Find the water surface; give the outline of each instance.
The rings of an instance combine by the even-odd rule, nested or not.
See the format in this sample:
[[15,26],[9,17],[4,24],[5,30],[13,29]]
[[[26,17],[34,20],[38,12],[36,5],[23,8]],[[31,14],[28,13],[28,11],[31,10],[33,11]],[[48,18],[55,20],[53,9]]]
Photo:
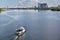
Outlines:
[[9,10],[11,11],[7,11],[0,14],[0,40],[12,40],[15,35],[16,29],[17,28],[22,27],[20,26],[25,26],[27,32],[25,34],[22,38],[22,40],[60,40],[60,30],[59,32],[60,28],[60,12],[47,10],[38,10],[40,11],[34,10]]

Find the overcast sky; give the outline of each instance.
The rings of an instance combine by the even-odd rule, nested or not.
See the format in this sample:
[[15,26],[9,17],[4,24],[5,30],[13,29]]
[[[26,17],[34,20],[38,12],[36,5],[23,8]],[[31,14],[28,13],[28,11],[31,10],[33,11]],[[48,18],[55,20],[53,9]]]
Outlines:
[[48,3],[49,6],[55,6],[59,4],[60,4],[60,0],[0,0],[0,7],[6,7],[7,5],[10,6],[17,6],[15,5],[24,6],[30,6],[37,5],[38,2],[42,3],[45,2],[43,3]]

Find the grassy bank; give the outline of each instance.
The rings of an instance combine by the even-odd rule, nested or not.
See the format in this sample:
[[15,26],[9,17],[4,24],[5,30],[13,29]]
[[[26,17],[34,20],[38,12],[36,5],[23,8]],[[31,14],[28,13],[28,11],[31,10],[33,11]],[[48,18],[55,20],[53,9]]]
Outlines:
[[60,7],[51,7],[50,10],[55,11],[60,11]]
[[0,8],[0,13],[6,10],[4,10],[4,9]]

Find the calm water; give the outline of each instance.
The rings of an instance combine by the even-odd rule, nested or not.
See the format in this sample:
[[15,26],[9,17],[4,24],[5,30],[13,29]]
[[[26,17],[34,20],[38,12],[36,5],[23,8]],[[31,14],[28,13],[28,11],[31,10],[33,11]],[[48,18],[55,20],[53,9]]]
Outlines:
[[0,14],[0,40],[12,40],[14,38],[15,34],[16,30],[15,32],[16,28],[22,27],[20,26],[25,26],[27,32],[25,34],[22,38],[22,40],[60,40],[60,12],[55,11],[55,12],[48,10],[39,10],[41,11],[33,10],[9,10],[11,11],[7,11]]

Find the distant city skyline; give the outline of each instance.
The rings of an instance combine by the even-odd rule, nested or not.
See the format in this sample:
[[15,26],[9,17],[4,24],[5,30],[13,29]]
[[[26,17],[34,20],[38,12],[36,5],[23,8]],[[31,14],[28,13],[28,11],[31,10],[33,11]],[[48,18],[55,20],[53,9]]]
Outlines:
[[4,7],[11,6],[32,6],[37,5],[38,1],[40,3],[47,3],[49,7],[50,6],[56,6],[60,4],[60,1],[58,0],[0,0],[0,7]]

